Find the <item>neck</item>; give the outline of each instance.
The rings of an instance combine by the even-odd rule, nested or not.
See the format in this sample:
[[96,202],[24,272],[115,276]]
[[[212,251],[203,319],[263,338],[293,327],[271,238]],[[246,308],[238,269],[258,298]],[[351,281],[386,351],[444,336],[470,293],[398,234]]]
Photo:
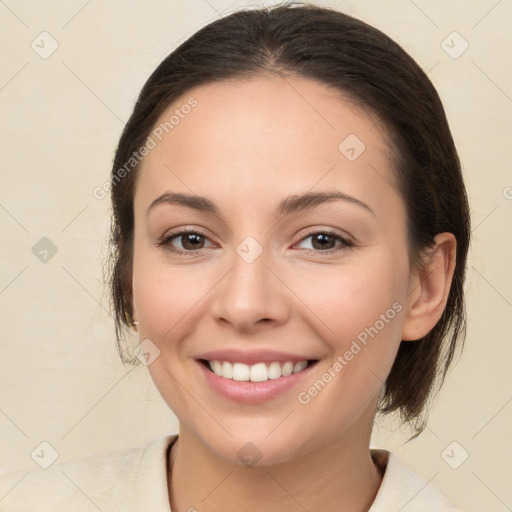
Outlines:
[[172,512],[186,512],[195,510],[233,512],[275,512],[284,510],[302,512],[306,510],[310,512],[366,512],[370,507],[380,486],[382,478],[370,455],[369,445],[371,432],[363,439],[360,431],[355,435],[347,434],[338,438],[307,455],[287,462],[265,467],[247,467],[229,462],[215,455],[189,431],[180,427],[180,434],[170,453],[169,492]]

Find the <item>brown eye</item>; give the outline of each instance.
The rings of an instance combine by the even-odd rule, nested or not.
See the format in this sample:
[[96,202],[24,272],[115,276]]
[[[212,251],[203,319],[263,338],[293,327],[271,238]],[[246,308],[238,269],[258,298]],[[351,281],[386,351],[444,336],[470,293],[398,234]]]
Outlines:
[[[310,248],[304,249],[308,253],[316,254],[327,253],[327,254],[340,251],[353,246],[353,242],[341,236],[337,232],[329,231],[318,231],[309,234],[300,241],[303,242],[308,239],[311,239]],[[337,246],[335,242],[339,242]]]
[[319,233],[312,236],[312,244],[313,248],[321,250],[334,248],[336,245],[336,239],[330,235],[327,235],[323,233]]
[[203,248],[204,242],[202,235],[195,233],[185,233],[187,234],[178,235],[176,238],[181,241],[182,247],[187,250],[194,250]]
[[209,239],[203,234],[197,231],[191,230],[186,230],[174,234],[166,235],[159,240],[157,244],[158,246],[170,251],[180,253],[192,253],[201,249],[205,248],[205,241]]

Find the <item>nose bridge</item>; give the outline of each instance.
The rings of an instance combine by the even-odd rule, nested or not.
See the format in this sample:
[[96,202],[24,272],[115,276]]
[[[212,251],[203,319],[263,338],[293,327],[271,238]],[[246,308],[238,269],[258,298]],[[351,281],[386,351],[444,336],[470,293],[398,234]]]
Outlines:
[[269,249],[260,244],[254,236],[247,236],[234,248],[230,260],[230,270],[225,276],[216,296],[213,312],[217,319],[222,318],[238,328],[249,328],[261,320],[273,320],[279,323],[283,321],[286,315],[286,301],[277,279],[270,269],[272,265],[272,255]]

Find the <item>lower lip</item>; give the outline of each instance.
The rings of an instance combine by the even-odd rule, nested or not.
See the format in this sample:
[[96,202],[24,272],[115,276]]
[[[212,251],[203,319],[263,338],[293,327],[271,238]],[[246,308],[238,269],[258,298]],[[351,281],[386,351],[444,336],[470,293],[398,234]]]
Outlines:
[[208,384],[219,394],[231,400],[242,403],[249,404],[256,404],[272,400],[295,386],[313,370],[318,362],[313,363],[301,372],[288,376],[275,379],[270,379],[263,382],[239,381],[224,378],[217,375],[211,371],[200,361],[196,361],[200,368]]

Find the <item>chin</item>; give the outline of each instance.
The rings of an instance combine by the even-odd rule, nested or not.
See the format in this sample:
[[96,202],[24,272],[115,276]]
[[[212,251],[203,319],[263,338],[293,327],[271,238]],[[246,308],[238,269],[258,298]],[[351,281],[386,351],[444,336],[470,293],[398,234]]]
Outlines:
[[202,436],[200,431],[196,433],[206,447],[218,457],[231,464],[248,467],[268,467],[289,462],[308,452],[307,445],[311,444],[310,449],[313,449],[315,435],[309,443],[304,437],[304,433],[292,432],[288,429],[282,428],[280,432],[275,427],[278,423],[273,422],[273,428],[259,428],[257,424],[250,428],[240,429],[228,428],[233,437],[225,433],[212,435],[211,432],[206,432]]

